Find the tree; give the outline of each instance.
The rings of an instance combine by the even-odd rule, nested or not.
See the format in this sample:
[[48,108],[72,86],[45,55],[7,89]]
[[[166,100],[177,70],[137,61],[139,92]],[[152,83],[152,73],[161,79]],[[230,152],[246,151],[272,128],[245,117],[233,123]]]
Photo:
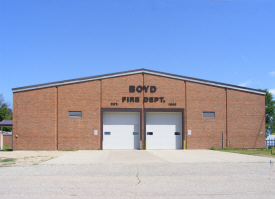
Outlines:
[[2,103],[0,106],[0,121],[7,119],[6,120],[12,119],[12,110],[9,108],[8,107],[6,103]]
[[[12,109],[10,109],[5,101],[3,96],[4,95],[0,94],[0,121],[5,120],[11,120],[13,118],[13,114]],[[2,130],[7,131],[11,131],[11,128],[5,128]]]
[[265,100],[265,110],[266,128],[266,134],[269,135],[275,133],[275,101],[273,99],[273,95],[266,89],[265,88],[266,93]]

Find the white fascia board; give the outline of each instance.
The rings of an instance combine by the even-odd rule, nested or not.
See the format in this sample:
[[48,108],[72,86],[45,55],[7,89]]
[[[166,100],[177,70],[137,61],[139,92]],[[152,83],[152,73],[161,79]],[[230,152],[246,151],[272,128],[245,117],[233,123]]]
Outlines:
[[265,91],[261,91],[251,90],[244,87],[245,88],[236,87],[232,85],[226,85],[218,83],[206,81],[184,77],[177,76],[166,74],[151,71],[147,71],[147,70],[142,69],[140,70],[127,72],[107,75],[97,77],[93,77],[85,79],[79,80],[79,79],[64,81],[66,82],[56,82],[43,85],[44,84],[38,85],[36,85],[28,87],[22,87],[22,89],[18,88],[18,89],[15,88],[12,93],[25,91],[29,90],[33,90],[42,88],[53,87],[58,86],[71,84],[84,82],[102,79],[117,77],[129,75],[138,74],[143,73],[148,74],[165,77],[176,79],[193,82],[208,85],[225,88],[253,93],[264,95],[265,95]]
[[165,74],[160,74],[152,72],[149,71],[145,72],[153,75],[156,75],[170,78],[182,80],[198,83],[208,85],[219,87],[232,89],[234,90],[238,90],[248,92],[255,93],[263,95],[265,95],[265,91],[256,91],[245,88],[246,87],[242,88],[236,87],[232,85],[233,86],[220,84],[219,83],[209,82],[206,81],[206,82],[202,80],[195,80],[195,79],[179,77],[171,75]]
[[137,71],[139,72],[128,72],[121,74],[115,74],[109,75],[98,77],[93,77],[81,80],[69,80],[65,82],[58,82],[50,83],[43,85],[44,84],[31,86],[26,88],[22,87],[22,89],[18,88],[17,90],[16,87],[13,91],[13,93],[18,92],[30,90],[32,90],[44,88],[53,87],[58,86],[71,84],[84,82],[97,80],[102,79],[110,78],[115,77],[130,75],[140,73],[142,72]]

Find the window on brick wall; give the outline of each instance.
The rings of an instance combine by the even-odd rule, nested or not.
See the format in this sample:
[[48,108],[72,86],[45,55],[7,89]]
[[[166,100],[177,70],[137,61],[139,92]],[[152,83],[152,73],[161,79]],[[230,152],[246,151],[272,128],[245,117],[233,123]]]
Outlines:
[[69,118],[82,118],[82,112],[80,111],[69,111]]
[[215,112],[203,112],[203,118],[215,118]]

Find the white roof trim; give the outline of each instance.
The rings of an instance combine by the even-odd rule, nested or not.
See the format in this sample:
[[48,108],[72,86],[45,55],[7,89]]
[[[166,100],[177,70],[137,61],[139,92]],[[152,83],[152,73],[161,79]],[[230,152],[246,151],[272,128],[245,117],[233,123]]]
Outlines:
[[[233,86],[227,85],[223,85],[219,83],[210,82],[206,82],[202,80],[196,80],[189,78],[185,78],[177,77],[170,75],[164,75],[162,74],[161,76],[177,79],[193,82],[198,83],[214,86],[219,87],[228,88],[230,89],[243,91],[255,93],[259,94],[263,94],[263,91],[256,91],[243,87],[245,88],[238,88],[232,85]],[[149,72],[149,74],[158,75],[156,74]],[[265,91],[264,94],[265,96]]]
[[158,72],[156,71],[152,71],[144,69],[140,69],[140,70],[121,72],[122,73],[117,73],[109,74],[98,76],[89,77],[81,79],[74,79],[65,81],[55,82],[45,84],[41,84],[25,87],[14,88],[12,89],[14,93],[19,92],[31,90],[58,86],[76,83],[84,82],[102,79],[117,77],[142,73],[160,76],[165,77],[182,80],[192,82],[208,85],[225,88],[242,91],[259,94],[264,95],[265,95],[265,91],[262,91],[254,89],[226,84],[204,80],[186,77],[165,73]]

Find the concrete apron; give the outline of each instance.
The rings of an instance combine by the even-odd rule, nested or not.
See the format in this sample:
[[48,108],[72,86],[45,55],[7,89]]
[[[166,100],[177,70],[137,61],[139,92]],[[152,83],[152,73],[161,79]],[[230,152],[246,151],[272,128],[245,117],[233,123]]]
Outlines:
[[82,165],[101,164],[159,164],[192,163],[267,163],[271,161],[275,162],[274,158],[261,157],[257,156],[238,154],[234,153],[224,152],[209,150],[108,150],[92,151],[80,150],[50,160],[40,164],[52,164],[50,165],[59,164],[71,164],[73,165],[78,164]]

